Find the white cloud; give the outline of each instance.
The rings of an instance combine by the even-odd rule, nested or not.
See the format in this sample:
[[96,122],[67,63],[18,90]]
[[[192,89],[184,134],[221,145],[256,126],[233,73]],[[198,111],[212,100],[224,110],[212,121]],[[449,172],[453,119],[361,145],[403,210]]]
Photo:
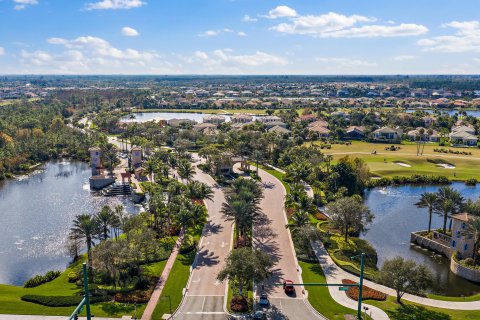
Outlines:
[[139,33],[134,29],[130,27],[123,27],[122,30],[122,35],[130,37],[139,36]]
[[418,57],[417,56],[411,55],[400,55],[395,57],[394,56],[393,60],[398,61],[405,61],[414,60]]
[[328,57],[320,57],[315,59],[315,61],[320,63],[331,64],[341,67],[374,67],[378,64],[358,59],[356,59],[340,58]]
[[199,37],[211,37],[218,36],[225,33],[230,33],[234,31],[228,28],[223,28],[225,29],[209,30],[205,31],[198,34]]
[[13,1],[15,4],[14,9],[17,10],[22,10],[29,6],[38,4],[38,0],[13,0]]
[[234,54],[232,49],[219,49],[209,53],[202,51],[195,51],[193,59],[186,61],[192,63],[199,62],[208,67],[228,67],[237,69],[241,67],[256,67],[268,65],[271,66],[283,66],[287,65],[287,61],[285,59],[275,55],[266,53],[261,51],[257,51],[253,54],[239,55]]
[[287,6],[281,5],[269,11],[268,14],[263,16],[269,19],[275,19],[285,17],[295,17],[299,14],[293,9]]
[[87,3],[84,7],[88,10],[106,10],[113,9],[111,10],[122,9],[130,9],[140,7],[146,4],[146,2],[139,0],[104,0],[92,3]]
[[452,35],[440,36],[422,39],[416,43],[424,48],[424,51],[449,52],[450,53],[473,52],[480,52],[480,21],[473,21],[466,21],[462,22],[454,21],[444,25],[445,28],[451,28],[457,31]]
[[288,22],[281,23],[271,28],[271,29],[281,33],[307,35],[323,38],[340,38],[383,37],[391,37],[420,35],[425,33],[429,30],[425,26],[416,24],[408,24],[404,23],[397,25],[387,25],[371,24],[378,19],[359,15],[352,15],[348,16],[332,12],[320,15],[298,15],[290,17]]
[[0,56],[7,54],[6,53],[4,48],[2,47],[0,47]]
[[236,35],[243,37],[244,37],[248,35],[244,32],[240,31],[236,33],[238,34]]
[[175,70],[167,69],[170,63],[163,61],[158,53],[147,51],[141,51],[129,48],[125,49],[120,49],[115,47],[105,40],[97,37],[89,36],[84,36],[71,40],[60,38],[51,38],[46,41],[50,44],[60,46],[65,49],[59,52],[55,49],[54,53],[41,50],[31,51],[22,50],[20,56],[20,62],[32,72],[71,73],[137,73],[141,72],[150,74],[154,67],[158,70],[164,69],[164,72],[175,72]]
[[257,22],[258,20],[259,19],[251,17],[248,15],[244,15],[242,19],[242,22]]

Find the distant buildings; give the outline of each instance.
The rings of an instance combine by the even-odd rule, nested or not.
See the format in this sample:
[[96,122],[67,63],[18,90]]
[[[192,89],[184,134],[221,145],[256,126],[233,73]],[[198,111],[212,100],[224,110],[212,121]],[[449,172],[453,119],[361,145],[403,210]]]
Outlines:
[[383,128],[378,129],[373,132],[373,139],[377,141],[393,143],[397,143],[401,141],[403,132],[401,129],[395,128],[385,127],[381,127]]

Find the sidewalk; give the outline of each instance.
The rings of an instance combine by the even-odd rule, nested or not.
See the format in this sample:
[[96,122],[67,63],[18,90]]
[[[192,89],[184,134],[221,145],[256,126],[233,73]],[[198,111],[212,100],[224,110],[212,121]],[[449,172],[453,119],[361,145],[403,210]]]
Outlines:
[[[16,315],[0,314],[0,320],[64,320],[68,319],[68,316],[52,316],[30,315]],[[131,317],[129,316],[125,316],[121,318],[106,318],[94,317],[91,319],[100,320],[108,320],[131,319]],[[86,320],[86,317],[79,317],[80,320]]]
[[177,257],[179,249],[183,239],[183,231],[179,236],[162,273],[147,305],[141,318],[143,320],[150,320],[157,304],[159,300],[163,289],[170,272]]

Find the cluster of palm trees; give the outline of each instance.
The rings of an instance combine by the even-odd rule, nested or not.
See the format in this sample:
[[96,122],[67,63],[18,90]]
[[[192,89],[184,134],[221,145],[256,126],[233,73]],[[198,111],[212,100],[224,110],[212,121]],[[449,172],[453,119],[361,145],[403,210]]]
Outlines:
[[92,249],[95,243],[95,240],[107,240],[113,231],[115,239],[117,239],[126,222],[129,218],[122,205],[117,205],[113,210],[110,206],[106,205],[97,213],[95,215],[85,214],[76,215],[69,233],[69,249],[74,259],[74,260],[78,259],[80,251],[85,245],[87,248],[88,262],[90,269],[92,265]]
[[235,241],[236,247],[240,246],[240,238],[243,246],[250,242],[254,223],[260,220],[262,212],[260,206],[260,202],[263,197],[263,192],[259,184],[253,179],[238,178],[232,182],[231,186],[226,190],[225,201],[222,205],[222,209],[221,211],[227,221],[233,221],[235,226]]
[[177,154],[171,153],[164,151],[159,151],[154,154],[146,161],[144,162],[143,167],[145,169],[145,173],[150,176],[150,181],[154,181],[154,177],[159,178],[168,178],[171,170],[174,171],[176,170],[180,178],[184,181],[191,181],[195,173],[195,170],[191,163],[188,154]]
[[148,207],[151,214],[150,226],[155,230],[160,238],[168,236],[180,229],[184,231],[198,223],[205,215],[205,209],[201,201],[213,198],[213,190],[207,185],[201,182],[195,181],[191,181],[186,186],[175,180],[171,180],[165,188],[157,184],[156,189],[150,190],[150,197],[148,203]]
[[[415,205],[420,208],[428,208],[429,217],[428,230],[429,234],[431,231],[433,212],[443,217],[443,225],[442,229],[445,234],[447,233],[447,224],[449,215],[452,215],[468,208],[467,204],[468,204],[458,191],[450,187],[441,187],[436,193],[430,192],[426,192],[422,194],[419,201]],[[451,229],[451,220],[450,225],[449,229]]]
[[290,193],[287,194],[285,198],[285,205],[288,210],[294,210],[290,218],[290,222],[287,226],[293,231],[295,231],[310,224],[310,215],[316,213],[317,209],[312,198],[308,196],[306,192],[302,183],[294,183],[290,185],[291,187]]

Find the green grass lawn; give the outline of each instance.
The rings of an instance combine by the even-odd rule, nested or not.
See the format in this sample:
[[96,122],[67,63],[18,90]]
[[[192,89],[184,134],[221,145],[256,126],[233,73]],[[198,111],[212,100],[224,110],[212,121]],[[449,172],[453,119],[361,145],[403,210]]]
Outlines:
[[[152,316],[152,320],[161,319],[164,313],[172,314],[177,309],[181,302],[183,295],[182,289],[186,287],[190,273],[190,267],[193,263],[197,252],[193,251],[187,254],[179,254],[173,265],[168,278],[163,289],[161,296]],[[170,301],[171,303],[171,311],[170,308]]]
[[[367,164],[373,175],[381,177],[404,176],[409,176],[413,174],[419,174],[439,176],[445,176],[453,180],[466,180],[472,178],[480,179],[480,171],[476,169],[480,163],[480,149],[476,148],[464,148],[442,147],[431,144],[426,145],[422,156],[417,156],[416,145],[411,143],[399,145],[401,149],[397,151],[386,151],[385,148],[391,144],[378,144],[354,141],[351,145],[341,145],[333,144],[331,149],[321,149],[326,154],[332,154],[335,161],[348,154],[352,157],[357,157],[363,159]],[[473,155],[460,155],[439,153],[432,150],[435,148],[441,148],[462,151],[471,152]],[[434,164],[439,160],[454,165],[456,169],[445,169]],[[400,166],[395,162],[402,162],[411,166],[411,167]],[[378,151],[376,155],[370,154],[374,151]]]
[[[308,291],[308,300],[315,309],[327,318],[331,320],[339,319],[344,319],[344,314],[355,314],[355,311],[347,308],[335,302],[331,296],[327,287],[313,286],[305,287]],[[302,270],[302,278],[304,283],[326,283],[325,277],[319,263],[312,263],[300,261],[298,262]]]
[[[26,294],[41,295],[45,295],[68,296],[78,294],[80,290],[75,284],[68,282],[68,273],[73,270],[81,267],[81,263],[80,262],[67,268],[59,277],[52,281],[34,288],[25,288],[17,286],[5,285],[0,285],[0,314],[16,314],[37,315],[60,316],[68,316],[74,311],[75,307],[48,307],[33,303],[21,301],[21,297]],[[120,317],[124,315],[133,315],[134,309],[133,305],[125,305],[120,303],[108,302],[93,304],[91,310],[93,315],[104,317]],[[161,268],[161,263],[154,263],[147,267],[156,272]],[[137,315],[142,314],[145,305],[141,304],[137,306]]]
[[394,297],[389,296],[386,301],[368,301],[369,304],[379,307],[387,313],[392,320],[409,320],[413,319],[422,320],[467,320],[480,319],[480,310],[476,310],[472,311],[468,310],[457,310],[436,308],[419,305],[402,300],[404,304],[403,306],[397,304]]

